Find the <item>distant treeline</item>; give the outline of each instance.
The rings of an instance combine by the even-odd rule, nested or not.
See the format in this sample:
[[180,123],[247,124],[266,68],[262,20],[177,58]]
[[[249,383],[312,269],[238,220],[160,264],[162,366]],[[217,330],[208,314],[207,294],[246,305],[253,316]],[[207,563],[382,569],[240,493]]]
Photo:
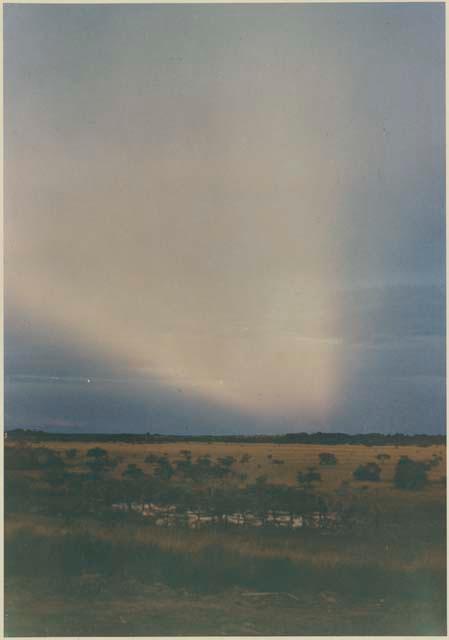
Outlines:
[[405,445],[418,446],[445,445],[446,435],[433,435],[419,434],[415,435],[398,433],[392,434],[371,433],[367,434],[323,433],[292,433],[277,435],[205,435],[199,436],[177,435],[164,435],[156,433],[137,434],[125,433],[110,434],[100,433],[52,433],[36,429],[17,429],[7,431],[8,440],[57,441],[80,442],[123,442],[136,444],[189,442],[214,443],[252,443],[332,445],[359,444],[369,446]]

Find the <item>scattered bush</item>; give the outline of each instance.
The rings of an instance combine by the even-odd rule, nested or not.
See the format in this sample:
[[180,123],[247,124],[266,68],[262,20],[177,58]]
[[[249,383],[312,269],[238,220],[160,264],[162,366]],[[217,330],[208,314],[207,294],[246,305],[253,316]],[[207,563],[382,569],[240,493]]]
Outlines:
[[333,466],[337,464],[337,459],[335,455],[332,453],[324,452],[319,454],[320,465],[327,466]]
[[107,456],[103,457],[99,456],[87,461],[86,465],[89,469],[90,473],[94,478],[98,478],[104,475],[104,474],[117,466],[117,462],[110,459]]
[[64,462],[58,453],[54,450],[43,447],[5,447],[4,454],[4,462],[6,470],[19,470],[38,469],[61,468],[65,467]]
[[108,455],[106,450],[99,447],[95,447],[88,450],[86,456],[87,454],[87,457],[97,458],[96,459],[108,457],[106,456]]
[[170,480],[172,476],[173,476],[175,472],[170,462],[167,458],[163,457],[158,459],[158,465],[155,470],[154,475],[163,480]]
[[123,470],[122,476],[129,479],[136,480],[143,479],[145,474],[144,474],[143,470],[136,465],[137,464],[130,463],[124,471]]
[[321,482],[321,474],[317,471],[315,467],[309,467],[306,473],[299,471],[297,474],[296,479],[298,484],[310,488],[314,482]]
[[369,462],[364,465],[359,465],[353,473],[354,478],[359,481],[371,481],[376,482],[380,480],[381,469],[377,463],[373,462]]
[[150,453],[145,457],[144,462],[150,464],[154,464],[158,463],[160,457],[152,453]]
[[420,490],[428,483],[426,463],[412,460],[406,456],[402,456],[399,460],[396,467],[394,478],[394,483],[397,488],[408,490]]
[[229,467],[233,465],[236,460],[233,456],[227,456],[223,457],[219,457],[218,459],[218,462],[222,465],[226,467]]

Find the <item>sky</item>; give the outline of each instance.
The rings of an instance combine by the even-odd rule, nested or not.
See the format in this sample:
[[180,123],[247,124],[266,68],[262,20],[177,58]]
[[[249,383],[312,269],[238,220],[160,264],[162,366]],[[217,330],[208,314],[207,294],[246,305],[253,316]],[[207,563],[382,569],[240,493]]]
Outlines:
[[5,427],[38,427],[64,431],[179,433],[271,433],[305,431],[440,433],[445,431],[444,5],[427,4],[300,5],[5,5],[4,14],[5,204]]

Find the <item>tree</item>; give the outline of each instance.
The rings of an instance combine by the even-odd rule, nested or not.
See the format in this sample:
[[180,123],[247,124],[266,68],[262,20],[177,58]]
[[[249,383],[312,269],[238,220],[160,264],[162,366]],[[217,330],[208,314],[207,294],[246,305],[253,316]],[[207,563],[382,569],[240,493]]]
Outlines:
[[143,479],[145,474],[144,473],[142,469],[140,468],[135,464],[130,463],[124,471],[123,470],[122,476],[129,479],[134,480],[138,480]]
[[312,486],[313,482],[321,482],[321,474],[317,471],[315,467],[309,467],[306,473],[299,471],[297,474],[296,479],[298,484],[310,489]]
[[333,466],[337,464],[337,459],[335,455],[332,453],[324,452],[319,454],[320,465],[327,466]]
[[95,447],[88,450],[86,455],[91,458],[98,459],[107,457],[107,451],[99,447]]
[[64,462],[58,453],[51,449],[44,447],[38,447],[34,448],[20,443],[20,447],[5,447],[4,458],[5,469],[25,470],[28,469],[41,469],[60,468],[64,467]]
[[235,461],[236,463],[236,459],[232,456],[224,456],[226,457],[222,457],[218,458],[218,462],[222,465],[226,467],[228,467],[232,466]]
[[364,465],[359,465],[353,473],[354,479],[361,481],[371,481],[375,482],[380,480],[381,469],[377,463],[373,462],[369,462]]
[[90,471],[91,476],[95,479],[97,479],[101,477],[114,466],[114,463],[107,458],[103,458],[99,457],[88,461],[86,464]]
[[160,457],[152,453],[150,453],[145,457],[144,462],[150,464],[154,464],[158,462]]
[[241,464],[245,464],[249,462],[251,458],[252,457],[248,454],[246,453],[241,456],[240,461]]
[[387,460],[391,458],[391,457],[389,454],[385,453],[379,453],[376,457],[382,464]]
[[162,480],[170,480],[174,473],[174,470],[170,462],[167,458],[163,457],[159,459],[158,464],[154,472],[155,476],[159,477]]
[[206,468],[210,467],[212,463],[211,464],[210,456],[207,454],[202,456],[197,459],[197,465],[201,467]]
[[394,478],[394,483],[397,488],[408,490],[420,490],[428,483],[426,463],[415,461],[403,455],[399,460],[396,466]]
[[193,469],[193,464],[190,458],[184,458],[186,459],[176,460],[175,459],[174,463],[176,466],[176,471],[181,473],[188,477],[189,476],[191,475],[192,467]]

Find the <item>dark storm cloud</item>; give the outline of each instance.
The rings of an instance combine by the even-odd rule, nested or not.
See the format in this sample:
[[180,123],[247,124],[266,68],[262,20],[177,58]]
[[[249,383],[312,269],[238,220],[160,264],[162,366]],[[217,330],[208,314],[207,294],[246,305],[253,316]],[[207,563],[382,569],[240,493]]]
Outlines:
[[101,430],[214,431],[274,431],[304,429],[443,431],[444,427],[445,326],[444,227],[444,6],[435,4],[363,5],[78,6],[10,5],[5,8],[5,319],[6,415],[7,425],[46,423]]

